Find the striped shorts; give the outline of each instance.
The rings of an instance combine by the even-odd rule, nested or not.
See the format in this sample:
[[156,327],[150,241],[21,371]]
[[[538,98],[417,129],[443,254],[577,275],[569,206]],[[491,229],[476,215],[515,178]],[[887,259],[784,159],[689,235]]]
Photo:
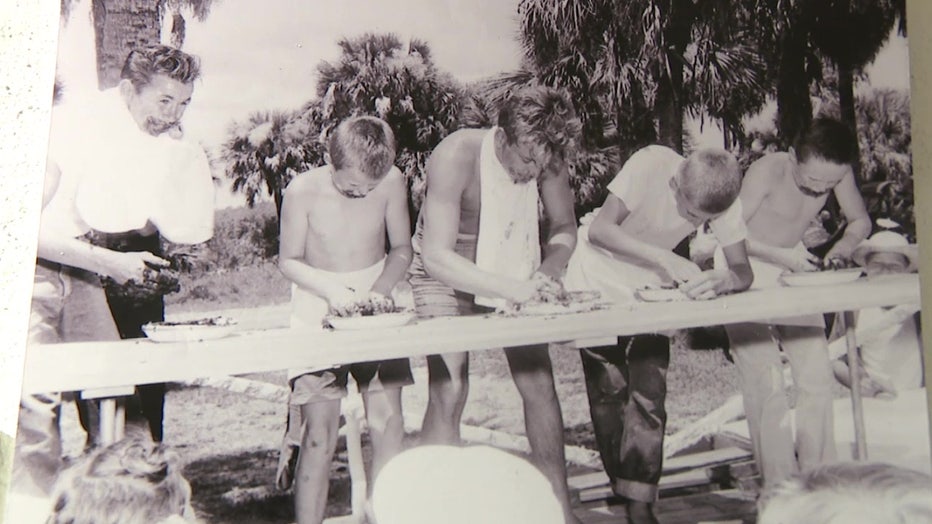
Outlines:
[[[442,316],[456,316],[487,313],[493,310],[474,303],[474,295],[457,290],[435,279],[429,275],[424,266],[420,250],[416,250],[409,272],[408,279],[412,289],[416,312],[419,318],[428,318]],[[475,260],[477,244],[477,239],[475,235],[459,235],[454,248],[455,252],[471,261]]]

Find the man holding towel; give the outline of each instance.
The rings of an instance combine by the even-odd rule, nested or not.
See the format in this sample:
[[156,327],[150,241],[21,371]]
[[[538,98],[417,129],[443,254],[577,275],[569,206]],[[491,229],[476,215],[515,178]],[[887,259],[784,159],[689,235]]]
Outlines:
[[[567,161],[577,142],[581,126],[566,95],[549,88],[532,86],[516,93],[501,107],[497,126],[486,130],[463,129],[450,135],[436,147],[427,166],[427,191],[414,238],[415,255],[410,278],[419,317],[463,315],[486,312],[509,303],[522,303],[534,297],[542,288],[560,285],[558,281],[575,246],[575,219],[572,193],[569,186]],[[562,504],[567,522],[578,522],[570,508],[563,447],[563,420],[555,389],[547,345],[504,349],[511,371],[524,404],[526,425],[534,462],[548,478]],[[468,392],[468,358],[465,352],[428,356],[430,397],[422,431],[423,443],[458,443],[461,416]],[[546,245],[540,246],[538,202],[542,202],[547,226]]]

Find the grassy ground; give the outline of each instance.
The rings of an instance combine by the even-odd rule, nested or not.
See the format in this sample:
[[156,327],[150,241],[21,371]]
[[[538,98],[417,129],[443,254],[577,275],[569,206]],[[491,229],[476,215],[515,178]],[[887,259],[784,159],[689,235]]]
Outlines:
[[[285,416],[285,405],[209,388],[174,386],[170,388],[166,402],[165,441],[180,453],[193,488],[196,508],[205,521],[218,524],[235,523],[271,524],[293,522],[291,497],[287,494],[266,495],[255,501],[241,496],[238,503],[223,496],[235,489],[264,488],[272,486]],[[674,344],[668,379],[669,434],[717,406],[736,390],[734,368],[724,360],[721,351],[692,351]],[[288,285],[273,264],[265,264],[182,281],[183,292],[167,298],[168,313],[221,310],[229,308],[270,306],[288,301]],[[524,435],[523,411],[502,351],[473,352],[470,363],[471,377],[470,399],[465,410],[464,423],[519,435]],[[566,444],[595,448],[578,351],[553,347],[551,355],[556,383],[564,418]],[[349,513],[349,483],[344,446],[332,464],[329,515]],[[426,406],[427,392],[424,379],[405,390],[404,403],[406,412],[418,420]],[[73,408],[67,407],[64,415],[71,429],[66,434],[66,453],[79,453],[84,437],[76,423]],[[284,372],[256,374],[248,378],[285,386]],[[426,376],[424,359],[412,360],[416,378]]]
[[220,270],[207,274],[194,275],[183,273],[180,280],[181,291],[165,297],[166,310],[173,312],[204,311],[231,308],[242,308],[268,305],[285,302],[290,298],[290,284],[284,279],[274,262],[264,262],[256,265],[243,266],[237,269]]

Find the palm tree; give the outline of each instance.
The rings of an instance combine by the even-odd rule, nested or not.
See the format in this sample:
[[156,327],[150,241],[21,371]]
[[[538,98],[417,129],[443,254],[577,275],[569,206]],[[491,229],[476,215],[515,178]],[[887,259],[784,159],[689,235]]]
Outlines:
[[359,37],[342,39],[338,43],[342,51],[340,58],[333,62],[323,62],[318,66],[319,78],[317,90],[322,118],[321,134],[325,136],[331,128],[345,118],[358,115],[378,116],[388,122],[395,134],[398,151],[397,165],[404,171],[411,190],[411,211],[417,210],[423,195],[424,173],[427,156],[442,139],[458,128],[462,107],[466,99],[466,92],[451,76],[438,70],[432,61],[429,47],[425,42],[415,39],[404,44],[395,34],[366,34]]
[[[233,180],[233,190],[244,194],[250,208],[256,203],[263,193],[273,197],[278,217],[280,217],[284,189],[294,176],[312,166],[323,162],[323,148],[316,133],[320,116],[310,106],[306,111],[286,112],[255,112],[244,122],[231,124],[227,139],[221,147],[221,158],[225,166],[227,176]],[[311,122],[317,114],[318,122]]]
[[212,7],[218,0],[160,0],[159,5],[163,30],[167,25],[167,20],[171,18],[170,33],[170,44],[177,48],[182,48],[185,40],[186,28],[186,20],[185,15],[193,16],[194,19],[200,22],[204,22],[210,13]]
[[748,9],[738,3],[721,0],[659,0],[552,2],[537,0],[523,0],[519,6],[522,23],[522,38],[528,58],[541,82],[566,88],[572,92],[583,117],[588,145],[602,144],[599,135],[605,129],[615,129],[615,141],[624,149],[633,132],[641,144],[658,141],[683,152],[683,117],[688,111],[721,119],[732,133],[741,132],[741,117],[762,107],[764,100],[764,62],[756,57],[756,50],[745,42],[753,19]]
[[856,132],[858,128],[854,91],[854,80],[856,73],[872,62],[889,37],[898,19],[900,33],[905,35],[905,0],[824,0],[819,2],[813,2],[811,7],[813,24],[811,38],[815,47],[831,61],[837,71],[837,83],[841,120]]
[[[190,12],[196,20],[202,21],[206,19],[215,0],[92,0],[91,5],[95,36],[95,46],[97,58],[98,87],[103,90],[114,86],[119,82],[121,70],[126,57],[133,48],[160,42],[162,29],[170,19],[171,44],[179,49],[183,46],[185,31],[185,13]],[[61,0],[61,24],[67,23],[78,0]]]
[[[911,119],[909,94],[904,91],[885,89],[873,89],[858,95],[856,105],[862,181],[861,190],[872,219],[886,218],[891,219],[901,225],[906,235],[911,241],[915,240],[916,230],[914,208],[913,173],[911,151]],[[831,105],[841,106],[839,102]]]
[[97,56],[98,82],[100,89],[107,89],[114,86],[119,82],[121,70],[126,57],[132,49],[140,46],[160,42],[161,15],[159,3],[142,0],[92,0],[92,12],[95,35],[95,45]]

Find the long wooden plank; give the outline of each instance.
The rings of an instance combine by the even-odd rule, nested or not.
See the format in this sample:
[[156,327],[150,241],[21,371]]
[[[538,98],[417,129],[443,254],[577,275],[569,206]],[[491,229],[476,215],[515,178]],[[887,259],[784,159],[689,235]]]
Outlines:
[[585,313],[544,317],[519,317],[485,316],[433,319],[398,328],[323,333],[296,329],[279,329],[242,333],[224,339],[191,343],[156,343],[146,340],[131,340],[93,343],[89,342],[31,346],[27,350],[23,389],[25,393],[75,390],[193,379],[206,376],[233,375],[319,365],[331,365],[460,351],[467,351],[601,337],[665,331],[707,325],[760,320],[783,316],[840,311],[887,305],[920,303],[918,276],[914,274],[833,286],[756,290],[700,302],[640,303]]
[[[749,459],[752,455],[749,451],[734,447],[718,449],[675,457],[665,460],[663,464],[663,474],[666,475],[692,469],[716,467]],[[608,479],[604,472],[596,472],[576,476],[568,478],[568,484],[571,490],[582,490],[607,485]]]
[[[731,489],[660,499],[656,504],[655,509],[658,519],[666,524],[695,524],[699,522],[741,521],[748,520],[752,521],[756,513],[756,504],[753,497],[738,490]],[[612,504],[600,501],[586,502],[575,512],[585,524],[607,523],[618,524],[626,522],[624,506],[620,504]]]
[[[662,477],[659,483],[659,488],[661,492],[670,490],[709,484],[710,480],[709,472],[705,469],[696,469],[676,473]],[[584,503],[609,498],[614,495],[610,487],[606,485],[602,486],[583,490],[579,492],[579,500]]]

